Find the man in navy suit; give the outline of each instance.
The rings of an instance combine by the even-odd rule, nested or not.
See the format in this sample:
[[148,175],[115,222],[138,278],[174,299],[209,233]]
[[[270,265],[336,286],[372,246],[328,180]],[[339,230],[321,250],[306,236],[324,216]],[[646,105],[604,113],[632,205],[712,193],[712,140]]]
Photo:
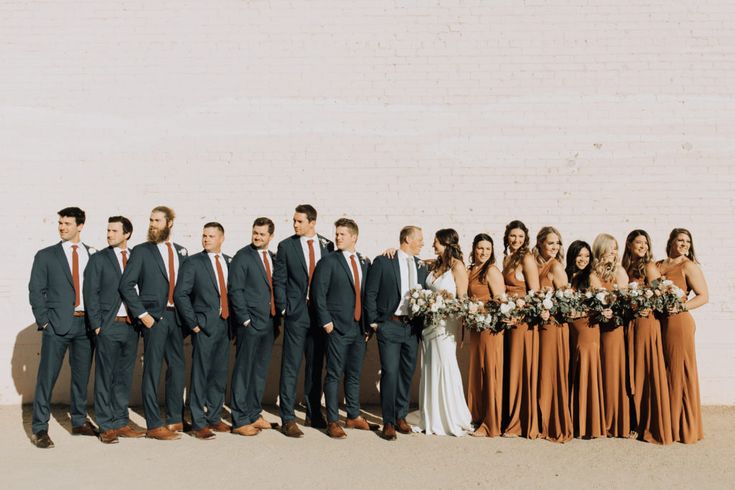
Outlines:
[[224,228],[220,223],[211,222],[204,225],[202,236],[203,251],[191,256],[181,267],[174,294],[174,300],[183,326],[191,331],[193,348],[192,357],[190,406],[192,418],[192,433],[196,438],[206,440],[215,438],[215,431],[226,432],[230,428],[220,419],[224,401],[229,349],[229,324],[230,312],[226,279],[231,258],[220,251],[224,240]]
[[368,337],[364,327],[364,300],[365,282],[370,265],[369,260],[355,251],[359,231],[356,222],[346,217],[335,221],[335,242],[338,250],[323,257],[316,268],[312,282],[311,295],[320,324],[327,334],[327,373],[324,385],[327,413],[327,433],[331,438],[343,439],[347,435],[338,423],[339,415],[339,383],[344,375],[344,379],[347,419],[345,424],[347,428],[370,430],[370,425],[360,414],[360,378]]
[[50,448],[55,447],[48,434],[51,395],[67,350],[69,350],[69,363],[71,370],[71,404],[72,434],[96,436],[96,431],[87,420],[87,386],[93,354],[93,340],[85,321],[85,305],[83,291],[83,275],[90,256],[95,250],[80,242],[80,234],[84,226],[86,216],[84,211],[76,207],[68,207],[59,211],[58,230],[61,239],[60,243],[40,250],[34,257],[29,284],[29,299],[38,329],[43,331],[41,352],[33,405],[32,430],[32,441],[38,448]]
[[[174,211],[166,206],[158,206],[152,210],[149,221],[148,241],[135,247],[121,279],[119,290],[130,314],[143,324],[144,352],[144,362],[142,392],[147,429],[146,436],[153,439],[164,440],[178,439],[183,428],[184,359],[183,354],[183,332],[174,306],[174,291],[180,268],[188,256],[187,250],[179,245],[171,242],[170,235],[175,216]],[[158,404],[158,384],[163,361],[167,362],[166,383],[166,426],[160,415]]]
[[146,433],[130,427],[128,411],[130,391],[137,352],[139,335],[119,293],[119,283],[130,256],[128,242],[133,230],[131,222],[124,216],[113,216],[108,219],[107,234],[108,247],[91,256],[85,272],[83,288],[88,322],[96,337],[96,359],[94,397],[96,422],[100,429],[100,441],[107,444],[118,443],[118,437],[142,437]]
[[316,234],[317,211],[310,204],[296,206],[293,218],[293,226],[295,234],[279,243],[273,277],[276,309],[285,315],[280,387],[280,410],[282,422],[282,432],[289,437],[302,437],[303,433],[296,424],[294,411],[297,379],[302,359],[305,355],[305,371],[304,392],[306,400],[306,424],[316,428],[326,428],[326,422],[321,412],[322,385],[321,381],[325,350],[325,333],[316,316],[309,294],[313,273],[319,260],[334,249],[333,243],[322,236]]
[[237,346],[235,366],[232,375],[232,400],[231,404],[233,427],[231,432],[245,436],[255,436],[262,430],[271,428],[271,424],[263,418],[261,405],[277,324],[277,311],[275,306],[272,274],[277,257],[267,249],[274,233],[274,222],[268,218],[260,217],[255,220],[252,227],[252,239],[251,244],[239,250],[232,261],[229,276],[229,293]]
[[369,272],[366,287],[366,307],[367,319],[371,328],[377,332],[381,364],[380,390],[383,421],[382,437],[387,440],[396,440],[396,430],[406,434],[411,432],[411,428],[405,419],[408,412],[411,381],[414,373],[421,329],[421,325],[408,320],[408,292],[413,286],[425,284],[428,268],[416,257],[423,246],[423,231],[417,226],[405,226],[400,233],[400,248],[392,258],[381,256],[376,258]]

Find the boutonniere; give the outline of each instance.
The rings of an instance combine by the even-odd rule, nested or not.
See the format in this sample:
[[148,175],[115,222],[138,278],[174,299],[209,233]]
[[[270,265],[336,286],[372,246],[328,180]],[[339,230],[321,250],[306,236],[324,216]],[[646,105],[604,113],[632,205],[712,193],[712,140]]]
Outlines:
[[232,259],[233,258],[227,257],[226,256],[226,261],[228,264],[231,263]]
[[328,241],[324,238],[320,237],[319,240],[320,243],[322,247],[327,247],[328,243]]
[[359,253],[357,254],[359,259],[359,260],[362,265],[365,265],[368,259],[368,258]]
[[88,249],[88,253],[91,255],[97,252],[97,251],[98,250],[93,247],[89,247]]
[[420,268],[425,267],[426,264],[425,263],[423,260],[419,260],[418,263],[418,267]]
[[187,249],[182,247],[179,251],[179,254],[183,256],[188,256],[188,252]]

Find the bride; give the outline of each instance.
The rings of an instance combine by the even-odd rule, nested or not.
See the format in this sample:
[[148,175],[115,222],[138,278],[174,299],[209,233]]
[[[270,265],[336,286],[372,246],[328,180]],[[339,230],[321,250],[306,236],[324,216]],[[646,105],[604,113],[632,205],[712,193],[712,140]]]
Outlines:
[[[422,361],[419,396],[419,421],[416,429],[429,434],[462,436],[471,430],[471,415],[465,399],[462,380],[456,356],[457,336],[461,334],[462,326],[457,319],[449,318],[445,321],[426,324],[422,332]],[[458,233],[452,229],[442,229],[436,232],[433,247],[437,257],[426,280],[426,287],[434,291],[444,290],[456,297],[465,297],[467,293],[468,277],[459,243]]]

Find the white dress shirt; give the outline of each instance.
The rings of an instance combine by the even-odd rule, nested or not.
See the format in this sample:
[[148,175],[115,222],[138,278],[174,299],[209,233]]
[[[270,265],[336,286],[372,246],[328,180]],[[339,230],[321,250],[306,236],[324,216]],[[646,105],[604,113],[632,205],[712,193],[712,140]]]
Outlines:
[[[157,244],[158,249],[162,257],[167,276],[167,279],[170,274],[169,270],[168,255],[168,246],[165,244],[168,242],[162,242]],[[175,283],[178,279],[179,275],[179,261],[178,252],[173,242],[170,242],[173,250],[174,264],[174,269]],[[175,305],[167,303],[167,307],[172,307]]]
[[300,236],[300,240],[305,259],[306,266],[308,272],[309,262],[309,251],[308,240],[313,240],[314,244],[313,243],[315,262],[314,261],[315,266],[321,258],[321,251],[318,234],[311,237]]
[[360,259],[356,252],[342,251],[342,253],[347,263],[348,267],[350,271],[350,277],[354,284],[354,277],[353,277],[351,256],[355,256],[355,260],[357,267],[358,275],[361,284],[362,281],[362,268],[360,263]]
[[[273,273],[273,264],[272,259],[268,250],[266,249],[262,250],[256,249],[260,259],[263,264],[264,269],[271,271],[271,278]],[[268,268],[266,268],[266,260],[268,264]],[[265,252],[265,257],[264,259],[263,252]],[[308,258],[307,260],[307,269],[308,267]]]
[[219,281],[217,271],[215,255],[219,255],[219,262],[222,269],[224,282],[227,283],[228,273],[227,261],[222,253],[212,253],[208,253],[211,264],[213,268],[217,286],[218,291],[221,295],[222,293],[220,289]]
[[62,241],[62,245],[69,267],[71,273],[73,278],[73,268],[72,245],[77,245],[79,281],[79,292],[80,304],[75,309],[75,311],[84,311],[83,285],[84,281],[84,272],[89,260],[89,255],[87,249],[82,242],[74,244],[69,241]]
[[[113,250],[117,259],[121,272],[124,272],[123,264],[122,259],[122,253],[121,255],[122,249],[119,247],[114,247]],[[123,300],[119,309],[115,316],[127,316],[128,314],[126,306]],[[129,262],[132,247],[128,247],[125,251],[126,251],[127,259]],[[136,292],[137,290],[137,284],[136,287]]]
[[409,304],[407,297],[409,290],[409,258],[410,260],[410,266],[413,270],[414,276],[418,282],[418,277],[414,257],[407,254],[401,250],[397,250],[397,255],[400,273],[400,289],[401,299],[397,308],[394,314],[398,316],[403,316],[408,315],[409,309],[408,311]]

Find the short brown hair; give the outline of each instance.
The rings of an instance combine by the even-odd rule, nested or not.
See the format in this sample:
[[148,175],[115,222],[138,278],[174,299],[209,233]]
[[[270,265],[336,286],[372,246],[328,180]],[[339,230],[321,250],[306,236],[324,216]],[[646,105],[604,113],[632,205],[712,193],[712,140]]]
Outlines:
[[223,226],[220,223],[216,222],[207,222],[203,227],[204,229],[209,228],[216,228],[221,232],[224,234],[225,231]]
[[403,227],[400,232],[399,241],[400,244],[407,243],[408,237],[412,235],[416,231],[421,231],[420,227],[412,225],[408,225]]
[[128,240],[132,234],[133,230],[133,226],[129,219],[123,216],[113,216],[108,218],[108,223],[121,223],[123,230],[123,234],[129,234]]
[[152,213],[159,212],[164,214],[168,223],[174,221],[175,217],[175,212],[170,208],[166,206],[157,206],[150,212]]
[[270,219],[266,217],[259,217],[254,220],[253,224],[253,228],[257,226],[259,227],[262,226],[268,226],[268,232],[271,236],[274,232],[275,226],[274,227],[274,222]]
[[315,208],[309,204],[301,204],[295,207],[295,212],[298,213],[305,214],[309,222],[316,221],[317,217],[317,212]]
[[335,228],[340,227],[344,227],[349,229],[353,235],[359,235],[359,229],[357,224],[354,220],[347,218],[339,218],[334,224]]

